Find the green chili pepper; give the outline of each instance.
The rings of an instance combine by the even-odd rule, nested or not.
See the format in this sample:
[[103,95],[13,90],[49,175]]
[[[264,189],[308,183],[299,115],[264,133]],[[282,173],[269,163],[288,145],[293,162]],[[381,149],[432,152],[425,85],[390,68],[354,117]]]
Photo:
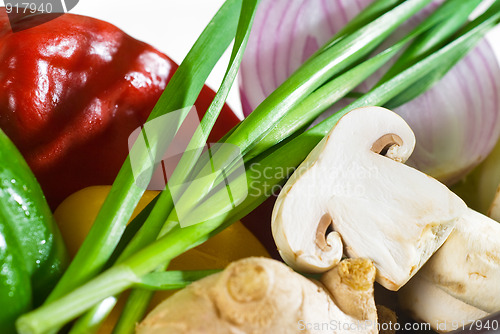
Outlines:
[[3,333],[15,333],[14,323],[17,317],[33,307],[41,304],[52,289],[66,267],[68,259],[65,247],[46,200],[38,183],[21,154],[5,134],[0,129],[0,283],[0,328]]

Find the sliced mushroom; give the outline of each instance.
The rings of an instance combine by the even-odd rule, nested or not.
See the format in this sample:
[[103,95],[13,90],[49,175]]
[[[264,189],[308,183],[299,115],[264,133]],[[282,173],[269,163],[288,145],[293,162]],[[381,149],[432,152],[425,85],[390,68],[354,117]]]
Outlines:
[[[407,282],[442,244],[451,232],[457,220],[466,209],[464,202],[441,183],[414,169],[403,164],[412,153],[415,143],[414,134],[402,118],[387,109],[376,107],[367,107],[354,110],[342,117],[329,134],[319,143],[285,185],[278,198],[273,211],[272,222],[272,232],[279,251],[285,262],[299,271],[312,272],[324,272],[335,266],[341,258],[343,243],[348,257],[359,257],[372,259],[377,269],[377,281],[390,290],[396,290]],[[325,237],[323,233],[330,220],[333,231]]]
[[482,318],[488,315],[488,313],[455,298],[446,292],[442,290],[435,284],[422,277],[418,274],[398,292],[399,300],[402,308],[408,311],[414,319],[430,324],[435,331],[442,333],[458,329],[465,325]]
[[[500,311],[500,224],[493,220],[469,208],[446,242],[433,256],[413,280],[419,280],[424,279],[436,285],[436,287],[453,297],[469,305],[489,313]],[[438,296],[427,302],[438,302]]]

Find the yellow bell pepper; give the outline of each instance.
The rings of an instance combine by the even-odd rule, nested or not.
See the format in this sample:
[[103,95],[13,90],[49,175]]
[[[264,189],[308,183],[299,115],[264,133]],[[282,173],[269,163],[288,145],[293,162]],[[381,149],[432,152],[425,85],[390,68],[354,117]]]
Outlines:
[[[258,240],[241,222],[237,222],[232,225],[203,244],[185,253],[171,261],[169,265],[169,270],[189,270],[222,269],[231,262],[243,258],[253,256],[259,256],[270,257],[262,244]],[[86,188],[75,193],[62,202],[56,210],[54,215],[71,256],[74,256],[88,233],[101,207],[111,188],[110,186],[94,186]],[[122,297],[107,320],[101,327],[98,334],[110,333],[119,316],[124,301]],[[155,191],[146,191],[133,214],[132,219],[159,193]],[[150,309],[176,291],[157,291],[150,305]]]

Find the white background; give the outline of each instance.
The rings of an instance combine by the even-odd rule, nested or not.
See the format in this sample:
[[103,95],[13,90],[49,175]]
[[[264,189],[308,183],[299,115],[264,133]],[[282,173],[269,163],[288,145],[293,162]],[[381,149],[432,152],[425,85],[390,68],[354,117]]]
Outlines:
[[[90,16],[110,22],[134,37],[150,44],[166,54],[176,62],[180,63],[198,36],[224,1],[219,0],[94,0],[81,0],[71,12]],[[216,89],[223,77],[230,53],[229,49],[214,70],[208,81],[209,86]],[[237,85],[234,85],[228,100],[228,104],[238,115],[242,116]],[[500,60],[500,28],[489,34],[489,39],[496,41],[492,44],[496,51]]]

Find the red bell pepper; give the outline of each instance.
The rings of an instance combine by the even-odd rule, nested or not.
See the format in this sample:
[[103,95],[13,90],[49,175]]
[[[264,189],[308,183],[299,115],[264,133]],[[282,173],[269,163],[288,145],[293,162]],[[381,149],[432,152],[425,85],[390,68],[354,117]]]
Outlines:
[[[0,126],[22,153],[41,185],[50,205],[53,209],[69,194],[91,185],[112,183],[128,153],[127,139],[131,132],[145,122],[149,114],[178,65],[165,55],[149,45],[132,38],[111,24],[95,19],[78,15],[66,14],[46,23],[15,33],[11,31],[5,9],[0,14]],[[221,137],[239,121],[229,107],[225,105],[209,139],[213,141]],[[211,89],[205,86],[195,104],[200,115],[204,114],[215,94]]]

